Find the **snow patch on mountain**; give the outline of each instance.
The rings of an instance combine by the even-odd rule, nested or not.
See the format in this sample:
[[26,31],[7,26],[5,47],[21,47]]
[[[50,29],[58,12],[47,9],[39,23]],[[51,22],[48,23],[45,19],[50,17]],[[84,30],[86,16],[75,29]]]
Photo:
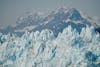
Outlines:
[[38,26],[28,26],[23,29],[17,30],[14,31],[17,32],[24,32],[30,30],[31,30],[37,27]]

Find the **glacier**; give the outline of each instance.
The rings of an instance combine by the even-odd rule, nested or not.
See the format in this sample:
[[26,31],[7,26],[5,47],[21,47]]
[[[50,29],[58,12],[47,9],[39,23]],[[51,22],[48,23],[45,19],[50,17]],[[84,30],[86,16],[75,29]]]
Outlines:
[[80,33],[75,29],[73,29],[69,24],[69,26],[65,28],[62,32],[59,33],[57,37],[55,37],[53,32],[51,30],[47,29],[42,30],[41,32],[39,31],[34,32],[30,32],[26,31],[21,37],[19,37],[15,34],[9,34],[5,35],[1,33],[0,34],[0,67],[100,67],[100,35],[97,31],[96,33],[93,26],[87,26],[83,28],[82,29]]

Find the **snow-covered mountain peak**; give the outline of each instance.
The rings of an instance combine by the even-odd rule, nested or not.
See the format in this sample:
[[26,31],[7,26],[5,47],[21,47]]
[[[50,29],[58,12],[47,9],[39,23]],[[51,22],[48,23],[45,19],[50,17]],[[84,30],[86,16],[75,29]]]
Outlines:
[[58,19],[63,18],[62,21],[65,17],[66,21],[67,19],[74,20],[83,20],[83,18],[80,13],[80,11],[76,10],[78,9],[72,8],[60,7],[62,8],[58,8],[57,10],[51,12],[47,17],[53,17],[57,18],[55,17],[59,18],[58,17],[60,18]]
[[69,9],[67,13],[69,14],[69,18],[73,20],[81,20],[82,18],[82,17],[80,13],[77,9],[73,8]]
[[0,29],[0,32],[5,33],[10,33],[8,32],[13,33],[21,34],[23,33],[27,30],[31,32],[32,31],[38,31],[36,30],[40,31],[44,29],[48,29],[52,30],[55,35],[57,36],[59,32],[62,32],[64,28],[65,28],[69,25],[73,26],[71,27],[76,29],[80,32],[83,27],[86,27],[86,25],[92,26],[90,25],[96,25],[96,23],[92,21],[95,21],[93,20],[89,20],[89,17],[84,17],[80,12],[80,11],[74,8],[70,8],[62,7],[57,9],[56,9],[47,14],[45,14],[41,12],[30,13],[26,13],[25,15],[19,17],[16,22],[17,23],[15,27],[10,27],[9,31],[8,28]]

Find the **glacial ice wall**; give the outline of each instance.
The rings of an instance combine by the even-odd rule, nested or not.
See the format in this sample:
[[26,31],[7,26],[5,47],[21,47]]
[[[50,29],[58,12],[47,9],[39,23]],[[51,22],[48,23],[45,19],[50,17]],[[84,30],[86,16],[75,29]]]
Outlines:
[[26,31],[24,35],[22,37],[18,37],[18,36],[14,34],[10,34],[6,35],[0,34],[0,67],[100,67],[100,34],[95,32],[93,27],[89,27],[83,28],[80,34],[74,29],[73,30],[71,26],[69,26],[62,31],[64,32],[59,33],[57,37],[55,37],[52,31],[47,29],[40,32],[38,31],[34,32],[30,32],[32,33]]

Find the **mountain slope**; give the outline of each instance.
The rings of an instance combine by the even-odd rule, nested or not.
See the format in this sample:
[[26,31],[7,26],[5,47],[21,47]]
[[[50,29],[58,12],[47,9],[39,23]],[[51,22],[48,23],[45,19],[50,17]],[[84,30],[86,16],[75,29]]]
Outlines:
[[24,17],[19,17],[17,21],[16,20],[17,25],[15,27],[9,26],[7,28],[0,30],[2,33],[15,33],[19,36],[21,36],[24,32],[28,30],[28,31],[32,32],[30,31],[38,31],[36,30],[40,31],[44,29],[48,29],[52,30],[55,36],[57,36],[59,32],[62,32],[64,28],[68,26],[69,25],[70,25],[74,28],[80,33],[81,29],[87,25],[91,26],[92,25],[96,27],[96,23],[94,23],[88,20],[88,18],[84,18],[80,13],[79,11],[74,8],[67,9],[65,8],[60,8],[55,11],[52,11],[52,12],[45,16],[41,16],[41,15],[37,13],[29,15],[27,15]]

